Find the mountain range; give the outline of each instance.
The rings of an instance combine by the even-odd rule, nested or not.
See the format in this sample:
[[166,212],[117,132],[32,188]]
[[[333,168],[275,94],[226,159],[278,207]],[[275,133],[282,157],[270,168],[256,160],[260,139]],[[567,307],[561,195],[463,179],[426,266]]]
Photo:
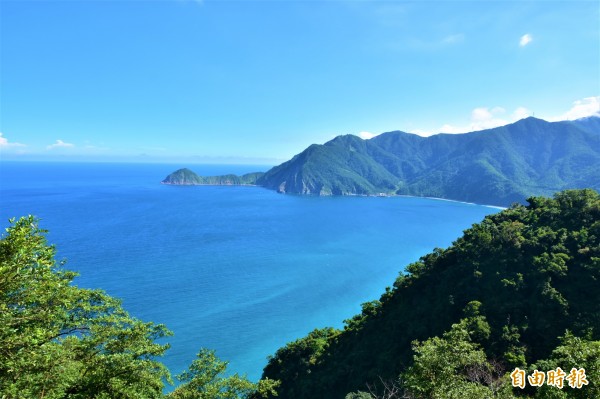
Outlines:
[[313,144],[290,160],[274,167],[265,173],[258,172],[240,176],[233,175],[202,177],[187,169],[180,169],[163,180],[163,184],[238,184],[262,186],[282,193],[316,195],[404,195],[434,197],[485,204],[506,206],[516,202],[524,202],[527,197],[537,195],[549,196],[561,190],[591,187],[600,191],[600,117],[595,116],[572,121],[549,122],[530,117],[502,127],[462,134],[441,134],[425,137],[400,131],[387,132],[367,140],[351,135],[339,136],[322,145]]

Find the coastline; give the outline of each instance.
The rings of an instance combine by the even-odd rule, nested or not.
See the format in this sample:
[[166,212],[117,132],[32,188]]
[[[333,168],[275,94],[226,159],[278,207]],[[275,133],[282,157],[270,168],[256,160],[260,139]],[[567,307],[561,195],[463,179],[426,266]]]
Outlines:
[[199,183],[170,183],[161,181],[160,184],[172,186],[238,186],[259,187],[263,187],[263,186],[252,184],[221,184]]
[[419,198],[426,198],[435,200],[446,201],[455,202],[473,205],[481,206],[502,210],[508,209],[508,207],[504,207],[495,205],[481,204],[476,203],[449,199],[436,197],[416,197]]
[[480,206],[501,210],[509,209],[509,208],[496,205],[486,204],[482,204],[471,202],[450,199],[438,197],[397,194],[380,193],[374,194],[360,194],[352,193],[337,195],[332,194],[328,195],[312,194],[290,193],[283,192],[260,185],[252,184],[220,184],[198,183],[172,183],[161,181],[160,184],[172,186],[233,186],[256,187],[263,188],[277,192],[278,194],[289,195],[307,196],[330,197],[375,197],[382,198],[395,197],[418,198],[422,198],[434,200],[453,202],[471,205]]

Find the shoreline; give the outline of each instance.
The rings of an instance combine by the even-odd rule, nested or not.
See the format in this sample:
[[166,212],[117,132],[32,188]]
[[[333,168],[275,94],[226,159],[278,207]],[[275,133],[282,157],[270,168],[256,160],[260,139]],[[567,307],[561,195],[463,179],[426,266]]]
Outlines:
[[265,187],[253,184],[221,184],[199,183],[170,183],[161,181],[160,184],[164,185],[175,186],[229,186],[227,187],[235,186],[239,186],[258,187]]
[[426,198],[436,200],[444,201],[455,202],[473,205],[482,206],[501,210],[505,210],[509,208],[496,205],[482,204],[475,203],[471,202],[462,201],[436,197],[416,197],[419,198]]
[[486,207],[501,210],[509,209],[500,205],[482,204],[438,197],[409,195],[401,194],[388,194],[384,193],[370,194],[335,194],[325,195],[313,194],[289,193],[278,191],[261,185],[251,184],[226,184],[192,183],[170,183],[161,181],[160,184],[172,186],[225,186],[230,187],[234,186],[253,187],[258,187],[273,191],[279,194],[288,195],[324,197],[376,197],[381,198],[394,197],[421,198],[441,201],[445,201]]

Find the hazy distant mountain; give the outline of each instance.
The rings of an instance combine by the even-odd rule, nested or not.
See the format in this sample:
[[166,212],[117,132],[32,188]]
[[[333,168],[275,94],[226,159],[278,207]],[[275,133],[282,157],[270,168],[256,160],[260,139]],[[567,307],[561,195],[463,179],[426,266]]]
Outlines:
[[[285,193],[321,195],[407,195],[436,197],[487,204],[508,205],[534,195],[550,195],[559,190],[590,187],[600,191],[600,117],[591,117],[573,121],[549,122],[531,117],[503,127],[463,134],[441,134],[425,137],[399,131],[384,133],[366,141],[352,135],[339,136],[322,145],[312,145],[288,161],[263,174],[245,175],[241,184],[256,184]],[[205,179],[217,180],[224,177],[214,177]]]

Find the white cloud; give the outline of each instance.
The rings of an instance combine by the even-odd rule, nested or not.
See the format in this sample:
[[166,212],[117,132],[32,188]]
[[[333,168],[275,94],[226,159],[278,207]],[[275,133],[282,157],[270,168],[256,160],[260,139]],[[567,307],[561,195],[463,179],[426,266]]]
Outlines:
[[363,131],[358,134],[361,139],[367,140],[372,138],[378,135],[370,132]]
[[579,100],[574,101],[572,107],[567,111],[561,115],[556,117],[549,118],[550,121],[571,120],[582,118],[594,115],[600,116],[600,96],[596,96],[594,97],[589,97]]
[[462,128],[456,127],[449,124],[445,124],[440,128],[440,132],[445,133],[451,133],[453,134],[458,133],[462,133],[467,131]]
[[[483,130],[506,125],[528,117],[532,116],[533,112],[528,108],[521,106],[517,107],[514,111],[509,114],[503,107],[496,106],[491,108],[487,107],[480,107],[474,108],[471,112],[469,123],[458,125],[444,124],[439,130],[435,131],[416,129],[411,130],[411,132],[425,137],[439,132],[454,134]],[[593,97],[587,97],[573,102],[573,106],[567,111],[561,115],[549,118],[542,116],[542,118],[548,121],[553,121],[572,120],[595,115],[600,117],[600,95]]]
[[510,122],[497,116],[506,112],[503,107],[495,107],[490,110],[486,107],[480,107],[473,110],[471,114],[471,118],[470,131],[476,131],[481,130],[488,129],[500,126],[505,125]]
[[476,108],[472,110],[471,115],[471,120],[475,122],[485,121],[493,118],[493,114],[489,111],[487,107],[479,107],[481,108]]
[[530,34],[526,34],[522,36],[521,37],[519,43],[520,46],[523,47],[527,45],[532,42],[533,39],[531,35]]
[[73,148],[74,146],[75,145],[71,143],[67,143],[59,139],[55,141],[56,142],[46,147],[47,150],[50,150],[58,148]]
[[3,133],[0,132],[0,148],[20,147],[24,147],[27,145],[20,143],[10,143],[7,138],[3,137]]
[[430,136],[438,132],[433,132],[433,131],[418,129],[413,129],[408,131],[410,133],[416,134],[425,137]]
[[513,121],[517,121],[528,117],[531,116],[532,112],[528,109],[524,107],[518,107],[512,114],[512,119]]
[[529,116],[530,112],[526,107],[519,107],[513,111],[509,117],[505,117],[506,110],[502,107],[496,106],[491,108],[485,107],[480,107],[476,108],[471,111],[470,124],[462,126],[454,126],[449,124],[445,124],[440,128],[440,132],[445,133],[463,133],[488,129],[506,125]]

